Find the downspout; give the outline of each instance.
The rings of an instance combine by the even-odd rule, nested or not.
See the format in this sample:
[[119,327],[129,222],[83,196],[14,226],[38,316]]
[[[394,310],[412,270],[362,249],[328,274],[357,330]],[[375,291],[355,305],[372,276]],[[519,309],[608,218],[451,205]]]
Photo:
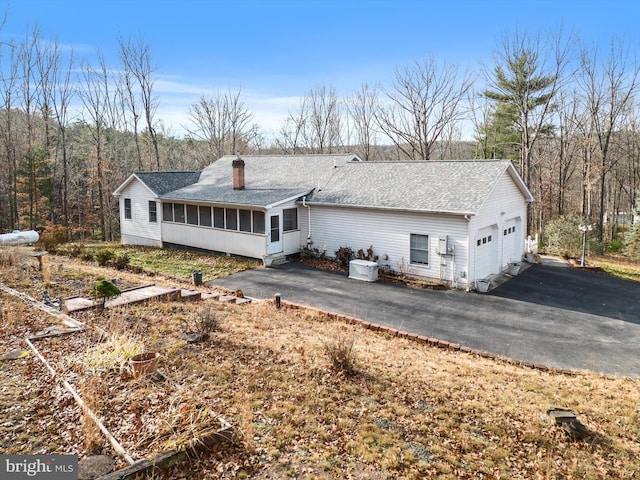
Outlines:
[[[475,239],[474,237],[473,242],[468,240],[467,264],[467,270],[466,293],[470,292],[470,287],[469,256],[473,250],[474,264],[474,276],[475,274]],[[467,239],[471,240],[471,237],[469,229],[470,219],[469,215],[465,214],[464,217],[467,222],[468,227],[467,230]]]
[[309,247],[311,243],[311,211],[310,206],[306,204],[306,196],[303,196],[302,203],[303,207],[307,208],[308,222],[308,228],[307,243],[307,247]]

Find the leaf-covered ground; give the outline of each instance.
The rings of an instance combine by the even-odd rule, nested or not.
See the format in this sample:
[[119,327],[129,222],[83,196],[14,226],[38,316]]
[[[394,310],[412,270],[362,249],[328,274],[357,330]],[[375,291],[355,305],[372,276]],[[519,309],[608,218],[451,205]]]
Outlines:
[[[585,373],[572,375],[528,369],[459,352],[451,352],[364,330],[305,310],[278,310],[270,303],[237,306],[208,301],[204,304],[158,303],[103,312],[88,312],[76,317],[92,328],[83,334],[40,341],[38,345],[55,366],[82,392],[117,438],[135,458],[175,446],[215,425],[219,414],[235,426],[235,442],[167,472],[157,472],[153,478],[371,478],[640,478],[639,379],[606,377]],[[56,452],[78,453],[81,457],[95,450],[111,451],[105,442],[85,424],[80,410],[34,356],[0,363],[0,450],[7,453]],[[25,346],[21,339],[55,320],[2,293],[2,318],[1,353]],[[116,354],[131,348],[160,350],[162,356],[159,368],[168,379],[133,379]],[[572,408],[594,434],[586,440],[575,442],[543,416],[550,406]],[[348,376],[335,370],[325,353],[325,345],[335,341],[337,335],[355,340],[356,374]],[[205,343],[187,344],[182,337],[204,315],[214,315],[220,326]],[[62,272],[80,271],[80,278],[101,274],[93,267],[53,257],[48,261],[50,289],[56,290],[58,263],[65,263]],[[38,273],[13,271],[2,279],[31,293],[39,291]],[[106,269],[105,278],[116,275]]]

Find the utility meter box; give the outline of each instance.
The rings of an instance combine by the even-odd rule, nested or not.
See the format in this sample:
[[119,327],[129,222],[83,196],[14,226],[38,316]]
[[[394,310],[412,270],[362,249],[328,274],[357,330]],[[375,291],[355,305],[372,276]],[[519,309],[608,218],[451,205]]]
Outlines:
[[437,251],[439,255],[453,255],[454,251],[453,249],[453,245],[449,245],[448,238],[448,236],[442,236],[438,238],[438,249]]
[[364,260],[352,260],[349,264],[349,278],[361,280],[371,282],[377,281],[378,277],[378,263]]

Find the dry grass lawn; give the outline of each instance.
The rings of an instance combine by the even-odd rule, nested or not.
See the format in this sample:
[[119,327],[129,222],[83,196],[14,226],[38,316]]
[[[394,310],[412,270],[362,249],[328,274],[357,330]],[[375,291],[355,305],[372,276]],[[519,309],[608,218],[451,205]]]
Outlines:
[[[186,344],[182,335],[202,314],[203,304],[157,303],[77,316],[96,329],[65,339],[38,342],[48,359],[83,391],[113,433],[134,457],[150,456],[216,424],[218,414],[235,426],[235,443],[153,476],[158,479],[278,478],[418,478],[564,478],[640,478],[639,380],[578,373],[574,375],[534,370],[461,352],[446,351],[348,325],[305,310],[278,310],[270,303],[237,306],[206,301],[206,312],[214,314],[221,326],[206,343]],[[13,453],[62,452],[84,455],[97,449],[109,454],[109,447],[86,427],[80,411],[49,376],[34,356],[0,364],[0,451]],[[96,350],[106,343],[114,351],[127,340],[136,343],[139,349],[158,348],[162,354],[160,368],[170,381],[134,380],[114,362],[109,368],[96,361]],[[27,307],[22,301],[2,293],[2,326],[0,353],[24,346],[21,339],[55,320]],[[593,433],[587,440],[574,441],[544,417],[551,406],[572,408]],[[48,286],[51,291],[71,280],[63,280],[57,264],[64,263],[64,274],[92,278],[100,276],[98,268],[54,257],[48,261]],[[355,370],[350,376],[334,368],[325,351],[339,336],[354,341]],[[2,282],[32,293],[43,287],[35,275],[10,268],[4,270]],[[19,419],[17,403],[30,412],[23,421]],[[105,279],[116,274],[105,269]],[[148,278],[139,277],[139,284],[148,283]],[[97,328],[109,334],[100,338]]]

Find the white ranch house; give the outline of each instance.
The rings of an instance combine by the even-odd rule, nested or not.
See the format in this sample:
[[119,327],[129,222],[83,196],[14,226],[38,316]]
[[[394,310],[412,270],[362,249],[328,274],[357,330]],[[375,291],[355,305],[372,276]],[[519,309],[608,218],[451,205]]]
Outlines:
[[199,172],[142,172],[132,174],[113,194],[119,198],[122,244],[154,246],[184,246],[261,259],[267,264],[308,247],[333,257],[338,247],[350,247],[355,251],[372,247],[380,267],[466,289],[475,288],[478,281],[502,272],[512,263],[522,260],[527,229],[526,220],[527,205],[534,199],[510,161],[459,161],[363,162],[354,154],[338,155],[258,156],[224,156]]

